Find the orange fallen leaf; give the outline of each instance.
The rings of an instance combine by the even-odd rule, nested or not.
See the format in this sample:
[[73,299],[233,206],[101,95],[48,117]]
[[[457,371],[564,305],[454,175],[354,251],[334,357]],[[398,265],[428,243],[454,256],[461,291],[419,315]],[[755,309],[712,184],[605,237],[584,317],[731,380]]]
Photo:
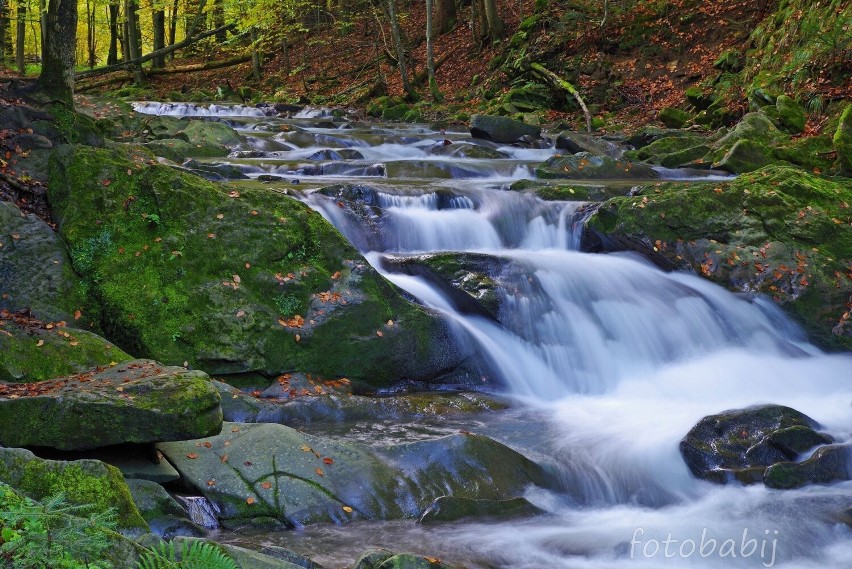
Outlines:
[[246,503],[249,505],[253,505],[255,502],[255,498],[250,496],[246,499]]
[[270,489],[272,485],[270,482],[266,481],[261,484],[261,487],[264,489]]
[[306,445],[303,445],[299,448],[304,452],[313,452],[313,451],[310,447]]
[[74,319],[77,320],[82,316],[82,312],[78,309],[79,310],[75,310],[74,315]]
[[333,459],[329,457],[325,457],[324,459],[323,457],[323,462],[328,465],[330,465],[334,463],[334,461]]
[[238,427],[233,427],[230,431],[236,433],[241,431],[240,430]]
[[105,186],[109,186],[111,184],[111,180],[107,179],[103,179],[101,183]]
[[228,462],[228,458],[229,458],[228,454],[224,454],[220,457],[220,461],[223,463],[224,463]]
[[209,449],[212,448],[212,443],[208,442],[210,441],[206,441],[202,443],[204,447]]
[[325,476],[324,471],[320,468],[316,468],[315,470],[316,474],[322,477],[324,477]]
[[198,458],[198,454],[196,453],[188,453],[186,456],[188,459],[193,460],[197,459]]
[[207,484],[209,486],[214,486],[216,484],[215,480],[211,480],[213,479],[209,480],[208,479]]

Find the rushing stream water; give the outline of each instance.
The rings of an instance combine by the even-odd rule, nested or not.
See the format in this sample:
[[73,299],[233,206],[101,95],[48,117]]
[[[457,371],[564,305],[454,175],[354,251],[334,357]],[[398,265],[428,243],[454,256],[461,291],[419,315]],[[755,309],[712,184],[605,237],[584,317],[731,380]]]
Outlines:
[[[339,228],[385,276],[425,304],[445,313],[484,353],[514,403],[508,411],[471,416],[460,427],[487,434],[552,467],[562,477],[565,493],[530,490],[526,498],[549,513],[537,517],[503,522],[460,522],[423,526],[407,521],[321,525],[290,532],[222,535],[226,541],[283,544],[330,567],[351,566],[352,556],[372,545],[436,555],[448,561],[479,568],[780,567],[792,569],[852,567],[852,531],[836,519],[837,513],[852,504],[852,482],[777,492],[761,486],[716,485],[693,478],[678,451],[678,442],[701,417],[764,402],[789,405],[818,420],[839,442],[852,438],[852,357],[824,354],[807,343],[796,327],[769,300],[734,295],[693,275],[664,273],[637,257],[619,254],[600,255],[578,252],[585,204],[544,201],[504,189],[511,181],[532,177],[533,167],[556,151],[499,147],[494,158],[463,158],[433,153],[443,140],[471,142],[467,133],[440,133],[423,128],[334,124],[319,111],[283,121],[264,109],[143,104],[140,112],[216,117],[241,130],[249,138],[230,161],[253,179],[266,173],[283,177],[272,185],[288,188],[298,178],[305,200]],[[463,311],[435,285],[420,277],[390,272],[387,257],[440,251],[478,252],[500,260],[500,322]],[[381,217],[375,225],[367,224],[312,189],[342,182],[371,186]],[[313,432],[378,440],[384,431],[357,425],[312,425]],[[282,121],[294,127],[281,133]]]

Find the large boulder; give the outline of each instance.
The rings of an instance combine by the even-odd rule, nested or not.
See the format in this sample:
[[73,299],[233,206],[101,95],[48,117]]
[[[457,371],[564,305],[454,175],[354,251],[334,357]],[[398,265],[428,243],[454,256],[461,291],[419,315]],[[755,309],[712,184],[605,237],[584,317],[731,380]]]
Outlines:
[[129,351],[170,364],[186,364],[217,374],[257,371],[270,375],[297,370],[333,377],[345,377],[376,387],[407,379],[437,381],[458,371],[469,353],[455,338],[448,323],[430,312],[405,300],[323,217],[297,200],[259,188],[235,188],[217,185],[167,167],[134,162],[117,151],[99,151],[83,147],[65,147],[57,151],[51,166],[50,197],[61,234],[68,243],[74,267],[103,306],[99,324],[112,340]]
[[789,132],[793,134],[799,134],[803,132],[807,121],[806,112],[804,108],[792,98],[786,95],[780,95],[777,99],[775,104],[778,115],[778,119],[782,127]]
[[558,135],[555,141],[555,147],[560,150],[564,150],[572,154],[582,152],[586,152],[596,155],[604,155],[614,157],[618,157],[624,149],[613,143],[593,135],[566,131]]
[[776,463],[794,460],[811,448],[832,442],[832,438],[817,431],[819,424],[809,417],[791,408],[777,405],[764,405],[742,409],[732,410],[705,417],[694,426],[680,443],[680,451],[687,465],[696,477],[722,483],[735,479],[746,482],[762,481],[765,469]]
[[44,322],[34,317],[28,312],[10,312],[4,309],[0,313],[0,381],[15,382],[35,382],[85,371],[93,368],[128,361],[131,357],[102,337],[88,331],[70,327],[63,321],[55,322]]
[[762,292],[776,301],[803,324],[812,341],[827,348],[852,350],[852,332],[847,305],[852,295],[852,281],[847,274],[846,260],[852,257],[852,182],[842,178],[826,179],[792,167],[769,166],[727,182],[690,184],[668,183],[638,187],[630,197],[617,197],[605,202],[587,222],[586,247],[593,250],[634,250],[665,267],[692,271],[731,289]]
[[205,535],[205,530],[188,519],[186,511],[166,491],[163,487],[154,482],[138,479],[127,479],[126,481],[133,500],[143,518],[149,525],[151,532],[165,539],[171,539],[178,536],[187,536],[200,537]]
[[291,525],[325,521],[343,522],[354,519],[391,519],[416,517],[436,498],[443,495],[504,499],[520,496],[531,483],[547,487],[549,479],[540,467],[511,449],[486,437],[463,434],[374,450],[361,445],[317,437],[277,424],[228,424],[219,436],[197,441],[163,443],[157,447],[180,471],[185,481],[218,507],[221,519],[228,525],[250,522],[254,518],[274,518]]
[[616,180],[645,180],[658,178],[659,174],[651,167],[647,165],[613,158],[606,156],[595,156],[585,152],[572,155],[554,155],[536,168],[536,174],[539,178],[550,179]]
[[0,481],[31,498],[37,500],[55,496],[61,492],[69,503],[86,507],[91,512],[105,512],[111,509],[115,511],[119,528],[132,533],[147,532],[148,527],[134,503],[129,490],[121,474],[117,468],[96,460],[60,461],[40,459],[28,450],[0,447]]
[[0,308],[12,311],[28,309],[37,317],[45,320],[70,321],[75,310],[85,310],[85,298],[79,278],[75,275],[60,236],[45,222],[32,214],[25,214],[12,203],[0,201]]
[[37,383],[19,384],[0,383],[0,444],[13,447],[47,447],[64,450],[79,450],[124,443],[143,443],[196,438],[218,433],[221,429],[222,417],[219,394],[203,372],[163,366],[153,361],[133,360],[128,363]]
[[475,138],[489,140],[494,142],[510,144],[518,141],[525,136],[538,137],[541,133],[541,129],[539,126],[531,125],[505,117],[490,115],[475,114],[471,116],[470,128],[471,135]]

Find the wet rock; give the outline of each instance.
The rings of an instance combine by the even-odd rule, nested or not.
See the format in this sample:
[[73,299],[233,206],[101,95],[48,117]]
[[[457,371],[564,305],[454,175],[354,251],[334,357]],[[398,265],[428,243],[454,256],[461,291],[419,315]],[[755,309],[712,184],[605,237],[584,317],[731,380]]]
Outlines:
[[749,139],[744,139],[736,142],[718,162],[712,165],[716,168],[737,174],[751,172],[769,164],[774,162],[771,150],[767,147],[760,143]]
[[195,438],[220,432],[222,418],[219,395],[203,372],[167,367],[149,360],[135,360],[113,367],[26,385],[0,384],[0,444],[15,447],[37,446],[65,450],[88,449],[122,443],[140,443]]
[[454,521],[466,518],[480,518],[485,517],[495,519],[504,519],[537,515],[544,512],[523,498],[516,498],[508,500],[486,500],[445,496],[435,499],[419,518],[418,523],[425,523],[447,521]]
[[306,567],[272,555],[229,544],[220,543],[209,540],[192,537],[177,537],[172,541],[179,549],[192,543],[198,541],[203,541],[212,545],[236,563],[237,567],[243,568],[260,569],[306,569]]
[[187,536],[200,537],[205,535],[205,529],[188,520],[186,512],[159,484],[147,480],[133,479],[127,479],[127,485],[133,500],[143,518],[149,525],[151,532],[167,540],[179,536]]
[[680,129],[687,125],[692,120],[692,116],[688,112],[678,109],[670,107],[666,107],[659,112],[658,119],[668,128]]
[[571,132],[563,132],[557,136],[555,143],[555,147],[560,150],[564,150],[572,154],[583,152],[587,152],[594,155],[603,156],[618,157],[623,150],[617,145],[601,138],[581,133]]
[[232,164],[220,163],[204,163],[191,159],[184,162],[181,166],[209,180],[216,181],[250,179],[240,168]]
[[595,180],[608,179],[615,180],[638,179],[651,179],[658,178],[659,174],[649,166],[624,160],[619,160],[606,156],[595,156],[585,152],[572,155],[555,155],[536,168],[536,175],[541,178],[550,179],[586,179]]
[[506,117],[487,115],[475,114],[471,116],[470,129],[471,135],[475,138],[488,140],[501,143],[514,143],[526,135],[537,137],[541,134],[541,127],[526,124]]
[[823,446],[815,451],[811,457],[802,462],[782,462],[769,466],[766,470],[764,477],[765,486],[778,489],[789,489],[796,488],[810,484],[826,484],[834,482],[852,480],[852,443]]
[[394,556],[394,553],[385,549],[374,549],[363,552],[358,558],[353,566],[353,569],[379,569],[382,563]]
[[0,308],[12,311],[28,309],[37,317],[49,321],[71,321],[75,310],[85,308],[79,278],[75,275],[61,237],[42,220],[32,214],[26,214],[9,202],[0,201],[0,272]]
[[499,500],[519,496],[530,483],[547,486],[550,480],[542,469],[518,453],[486,437],[464,434],[379,449],[304,434],[282,425],[228,423],[221,435],[203,440],[160,444],[159,448],[181,473],[185,481],[219,507],[221,518],[232,523],[260,517],[275,518],[291,525],[327,521],[341,522],[356,519],[393,519],[416,516],[439,495],[452,495]]
[[680,451],[690,470],[696,477],[722,483],[729,481],[734,473],[742,469],[765,468],[779,462],[796,459],[803,451],[832,440],[826,435],[816,432],[819,426],[813,419],[791,408],[777,405],[764,405],[726,412],[706,417],[697,423],[680,443]]
[[96,460],[58,461],[41,459],[26,449],[0,447],[0,481],[35,500],[39,500],[62,493],[70,504],[87,506],[98,513],[114,509],[117,515],[118,527],[131,533],[143,533],[148,531],[148,527],[134,503],[127,485],[118,469]]
[[451,144],[439,144],[429,149],[430,154],[465,159],[504,159],[509,157],[509,155],[500,151],[483,145],[460,143],[453,143]]
[[443,563],[437,558],[433,557],[429,557],[408,553],[400,553],[392,556],[379,565],[377,569],[451,569],[451,567]]

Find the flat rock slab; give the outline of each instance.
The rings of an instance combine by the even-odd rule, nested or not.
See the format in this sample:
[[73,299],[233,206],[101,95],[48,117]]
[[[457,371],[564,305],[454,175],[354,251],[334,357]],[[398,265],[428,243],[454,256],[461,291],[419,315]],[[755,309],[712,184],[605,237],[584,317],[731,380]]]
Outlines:
[[133,360],[123,364],[41,382],[26,384],[0,383],[0,444],[11,447],[46,447],[64,450],[80,450],[125,443],[145,443],[198,438],[220,432],[222,422],[222,413],[219,394],[205,373],[178,367],[165,366],[150,360]]

